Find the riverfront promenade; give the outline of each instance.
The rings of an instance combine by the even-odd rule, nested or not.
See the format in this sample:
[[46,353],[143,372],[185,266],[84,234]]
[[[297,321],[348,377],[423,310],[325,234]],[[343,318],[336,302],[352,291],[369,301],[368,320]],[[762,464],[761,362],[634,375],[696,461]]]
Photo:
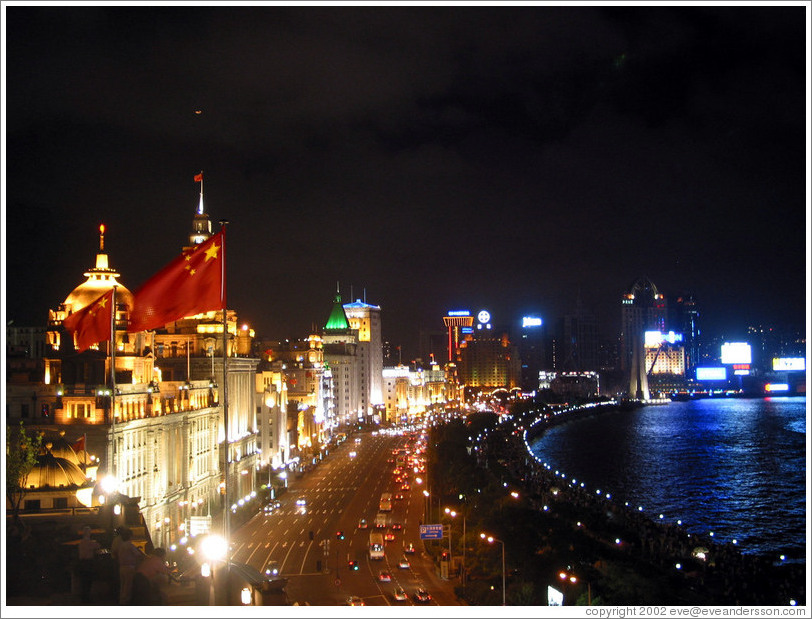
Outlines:
[[[485,457],[502,469],[500,474],[523,487],[534,509],[556,520],[575,537],[590,540],[596,544],[589,560],[590,571],[599,583],[607,573],[607,559],[621,562],[638,577],[657,574],[665,578],[677,596],[693,603],[736,605],[804,605],[806,599],[805,566],[797,564],[775,564],[772,558],[743,554],[733,544],[719,544],[707,535],[692,535],[676,524],[663,524],[653,521],[637,510],[616,502],[609,496],[586,490],[538,461],[530,449],[529,442],[552,425],[606,412],[617,411],[617,403],[601,403],[566,409],[545,408],[510,417],[503,416],[502,421],[479,437],[480,459]],[[627,603],[625,599],[611,600],[611,592],[606,592],[604,603]]]

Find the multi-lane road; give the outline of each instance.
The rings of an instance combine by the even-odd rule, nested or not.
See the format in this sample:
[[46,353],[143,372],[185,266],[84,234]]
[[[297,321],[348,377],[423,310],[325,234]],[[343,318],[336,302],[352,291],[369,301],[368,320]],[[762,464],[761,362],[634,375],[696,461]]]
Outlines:
[[[427,604],[451,605],[460,604],[453,593],[453,582],[441,580],[436,573],[435,564],[425,553],[419,532],[424,506],[423,486],[417,483],[413,470],[408,477],[409,489],[403,490],[403,481],[396,482],[393,471],[396,466],[394,450],[408,446],[409,436],[365,432],[354,434],[340,446],[334,448],[328,457],[302,477],[291,481],[289,489],[280,499],[281,506],[269,513],[262,512],[231,535],[232,560],[250,565],[263,572],[269,566],[276,566],[287,581],[287,594],[291,603],[318,605],[344,605],[353,595],[367,605],[418,605],[414,593],[423,586],[433,598]],[[379,501],[383,492],[393,493],[392,511],[387,513],[387,528],[376,532],[393,533],[394,539],[385,543],[385,558],[373,561],[369,557],[369,541],[379,510]],[[399,601],[394,598],[395,587],[402,587],[408,595],[408,600]],[[391,574],[391,581],[383,582],[380,578],[381,570]],[[410,542],[416,550],[413,554],[404,554],[404,548]],[[409,567],[399,567],[400,558],[408,558]],[[357,561],[358,570],[349,567],[349,561]],[[390,525],[398,523],[403,527],[397,530]],[[366,521],[366,529],[361,526],[361,519]]]

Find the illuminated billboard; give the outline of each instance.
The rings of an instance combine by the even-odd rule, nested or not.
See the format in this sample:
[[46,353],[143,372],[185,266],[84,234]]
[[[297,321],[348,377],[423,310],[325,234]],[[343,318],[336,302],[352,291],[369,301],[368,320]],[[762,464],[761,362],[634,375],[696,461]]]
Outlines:
[[456,316],[470,316],[470,311],[466,310],[450,310],[447,315],[451,317]]
[[724,364],[750,364],[752,361],[751,347],[748,343],[736,342],[723,344],[721,348],[721,362]]
[[805,358],[802,357],[798,358],[773,358],[772,365],[774,371],[805,371]]
[[538,327],[542,325],[542,319],[539,317],[526,316],[522,318],[522,328],[533,327]]
[[785,383],[767,383],[764,388],[766,392],[785,392],[789,390],[789,385]]
[[683,341],[683,334],[670,331],[667,333],[663,333],[659,331],[646,331],[644,334],[644,343],[645,347],[658,347],[664,342],[671,344]]
[[696,379],[699,381],[723,381],[727,380],[727,369],[723,367],[696,367]]

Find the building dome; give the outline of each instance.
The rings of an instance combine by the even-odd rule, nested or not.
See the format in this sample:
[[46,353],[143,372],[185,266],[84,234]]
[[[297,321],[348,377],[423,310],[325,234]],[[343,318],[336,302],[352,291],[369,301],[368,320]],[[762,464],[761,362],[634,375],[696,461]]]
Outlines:
[[114,285],[118,287],[116,293],[116,304],[126,304],[129,309],[133,305],[133,294],[116,280],[120,275],[116,270],[109,267],[108,255],[104,252],[104,233],[105,227],[102,223],[100,227],[100,250],[96,257],[95,266],[84,273],[87,280],[75,288],[67,297],[64,302],[64,307],[67,315],[80,310],[88,305],[110,290]]
[[38,455],[43,456],[50,452],[54,457],[66,460],[80,467],[81,462],[71,444],[64,438],[65,432],[61,431],[57,434],[53,434],[46,432],[43,437],[43,442]]
[[71,461],[61,457],[54,456],[51,452],[53,444],[49,442],[45,446],[45,453],[37,456],[37,462],[28,475],[25,483],[28,489],[38,489],[68,487],[80,487],[85,485],[89,482],[79,467]]

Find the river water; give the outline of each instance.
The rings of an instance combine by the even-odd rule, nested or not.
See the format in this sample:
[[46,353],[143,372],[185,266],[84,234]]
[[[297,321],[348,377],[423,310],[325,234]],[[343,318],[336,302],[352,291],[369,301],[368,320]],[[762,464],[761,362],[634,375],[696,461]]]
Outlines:
[[806,397],[755,399],[703,399],[645,407],[629,411],[615,411],[553,427],[530,444],[536,458],[591,490],[611,493],[613,501],[627,502],[634,509],[641,507],[650,518],[664,522],[680,521],[690,533],[712,533],[720,543],[735,541],[742,552],[786,556],[786,560],[803,560],[806,555],[807,487]]

